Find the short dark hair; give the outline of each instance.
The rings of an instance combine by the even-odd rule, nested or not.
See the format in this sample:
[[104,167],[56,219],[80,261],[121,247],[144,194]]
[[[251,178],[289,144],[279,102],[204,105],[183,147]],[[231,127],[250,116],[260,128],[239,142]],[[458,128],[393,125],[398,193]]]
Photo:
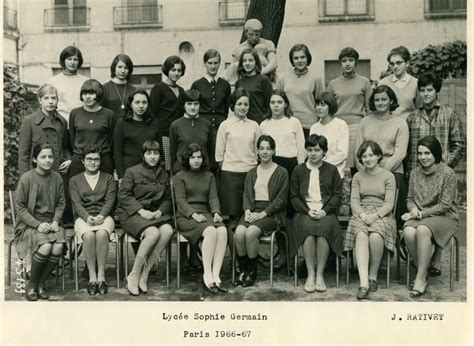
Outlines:
[[420,146],[424,146],[424,147],[428,148],[434,157],[436,163],[440,163],[442,160],[442,148],[440,143],[436,137],[431,135],[424,137],[418,141],[417,148]]
[[77,56],[79,61],[78,66],[78,70],[83,64],[83,56],[79,48],[78,48],[74,46],[69,46],[65,48],[64,48],[60,54],[59,61],[60,65],[64,70],[65,68],[65,60],[70,57],[75,56]]
[[328,149],[328,142],[325,136],[322,135],[312,134],[305,140],[305,149],[309,147],[314,147],[318,146],[322,149],[324,153],[327,153]]
[[[42,150],[46,149],[50,149],[52,150],[54,156],[54,151],[53,147],[49,144],[44,142],[39,142],[33,147],[32,154],[32,159],[37,159],[38,156]],[[33,167],[36,167],[36,164],[33,160]]]
[[245,71],[243,68],[243,59],[245,54],[251,54],[254,58],[256,63],[255,70],[255,71],[257,75],[261,73],[262,69],[262,65],[258,53],[255,49],[251,48],[246,48],[248,49],[243,50],[239,58],[238,66],[237,70],[239,77],[244,76],[245,76]]
[[380,85],[375,88],[370,97],[369,102],[369,107],[371,111],[375,111],[376,109],[375,110],[374,98],[376,94],[384,93],[385,92],[388,96],[391,102],[390,106],[390,110],[391,112],[395,110],[395,109],[399,107],[398,100],[395,93],[392,89],[392,88],[386,85]]
[[429,85],[432,85],[436,91],[436,93],[439,93],[442,87],[442,79],[438,77],[435,73],[431,72],[428,72],[419,77],[417,84],[418,90],[421,90],[422,87],[425,87]]
[[320,96],[316,97],[315,102],[315,104],[324,104],[328,105],[328,110],[330,115],[333,116],[337,113],[338,107],[337,101],[335,97],[332,93],[328,92],[323,92]]
[[340,63],[342,59],[346,57],[350,57],[355,59],[357,64],[359,58],[359,54],[354,48],[350,47],[346,47],[341,50],[338,59]]
[[261,142],[266,141],[269,143],[270,147],[272,150],[276,150],[276,145],[275,141],[272,136],[268,135],[262,135],[258,138],[257,143],[257,151],[260,146]]
[[242,97],[247,97],[249,100],[249,104],[250,102],[250,98],[249,94],[247,90],[241,87],[240,87],[236,89],[235,90],[230,96],[229,103],[230,101],[230,108],[233,112],[234,111],[235,105],[238,100]]
[[390,62],[391,57],[395,55],[399,55],[405,62],[409,62],[410,58],[411,58],[409,50],[404,46],[398,46],[400,47],[393,48],[387,56],[387,61]]
[[215,49],[208,49],[204,54],[203,58],[203,62],[206,63],[209,59],[217,57],[219,58],[219,61],[221,61],[221,56],[219,52]]
[[302,51],[305,53],[307,59],[307,63],[308,67],[311,63],[312,61],[312,56],[310,52],[308,47],[304,44],[296,44],[290,49],[289,56],[290,62],[292,66],[294,66],[293,57],[293,55],[295,52]]
[[183,94],[183,102],[190,102],[199,101],[200,95],[199,91],[195,89],[188,89],[190,90],[186,90]]
[[190,169],[190,166],[189,161],[192,155],[197,152],[200,151],[203,159],[203,162],[201,166],[200,170],[206,170],[208,166],[208,161],[207,157],[205,153],[201,148],[199,144],[195,143],[189,143],[184,149],[181,153],[180,158],[181,163],[184,168],[188,170]]
[[98,153],[100,156],[101,152],[100,148],[99,146],[94,144],[89,144],[91,145],[86,145],[82,150],[82,159],[85,159],[86,155],[93,153]]
[[95,79],[90,79],[85,81],[81,87],[80,92],[80,100],[83,102],[82,97],[84,93],[95,93],[96,95],[96,101],[98,102],[102,99],[104,94],[104,90],[102,84],[98,81]]
[[[289,118],[293,115],[290,104],[290,102],[286,93],[281,89],[273,89],[271,95],[272,96],[276,95],[282,97],[287,106],[286,105],[285,112],[285,116]],[[269,114],[267,114],[266,119],[271,119],[272,117],[271,110]],[[271,98],[271,96],[269,101],[270,103]]]
[[362,155],[366,152],[368,148],[370,148],[374,154],[379,156],[379,158],[378,162],[380,162],[383,158],[383,152],[380,146],[375,141],[371,140],[368,140],[363,142],[360,146],[357,151],[357,155],[356,155],[359,162],[359,163],[363,164],[362,161]]
[[167,76],[168,76],[169,71],[173,68],[175,64],[180,64],[182,69],[182,73],[181,77],[185,75],[186,67],[185,63],[184,62],[179,56],[173,55],[168,57],[167,57],[163,64],[162,69],[163,74]]
[[117,64],[121,61],[126,65],[129,71],[126,78],[128,82],[130,79],[133,72],[134,65],[131,59],[128,55],[124,54],[118,54],[113,60],[110,68],[111,70],[111,78],[112,78],[116,77],[115,72]]
[[142,162],[145,164],[144,154],[148,151],[158,151],[160,155],[159,160],[157,166],[162,166],[164,165],[163,158],[164,157],[162,151],[161,152],[161,147],[158,141],[152,140],[146,140],[142,145],[141,152],[142,158]]
[[125,109],[123,115],[123,119],[126,121],[131,121],[133,118],[133,111],[131,106],[135,96],[138,95],[143,95],[146,97],[148,104],[147,108],[144,114],[143,115],[143,122],[146,123],[150,123],[153,121],[154,117],[151,107],[151,100],[147,92],[143,89],[139,89],[135,91],[128,97],[125,107]]

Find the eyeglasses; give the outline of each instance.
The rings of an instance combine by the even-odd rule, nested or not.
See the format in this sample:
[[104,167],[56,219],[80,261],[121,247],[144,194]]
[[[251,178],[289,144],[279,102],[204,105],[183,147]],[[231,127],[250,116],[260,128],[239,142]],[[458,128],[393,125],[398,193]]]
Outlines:
[[396,62],[391,62],[390,61],[389,66],[393,66],[392,67],[396,65],[397,66],[399,66],[403,64],[404,63],[406,62],[404,61],[394,61]]
[[99,158],[85,158],[85,161],[89,163],[98,163],[102,160]]

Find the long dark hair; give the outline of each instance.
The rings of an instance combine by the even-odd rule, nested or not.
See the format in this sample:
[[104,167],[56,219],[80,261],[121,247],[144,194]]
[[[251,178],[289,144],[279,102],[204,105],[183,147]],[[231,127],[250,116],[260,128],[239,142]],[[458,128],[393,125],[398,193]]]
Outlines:
[[139,89],[134,92],[128,97],[124,112],[123,119],[126,121],[131,121],[133,118],[133,111],[131,105],[134,99],[135,95],[143,95],[146,97],[148,104],[147,109],[143,115],[143,122],[148,124],[152,122],[154,118],[151,108],[151,100],[147,92],[143,89]]
[[255,71],[257,75],[261,73],[262,69],[262,67],[260,59],[258,53],[255,49],[251,48],[246,48],[248,49],[243,50],[239,58],[238,66],[237,71],[240,79],[241,78],[247,75],[243,67],[243,59],[245,54],[251,54],[254,58],[256,63],[255,67]]

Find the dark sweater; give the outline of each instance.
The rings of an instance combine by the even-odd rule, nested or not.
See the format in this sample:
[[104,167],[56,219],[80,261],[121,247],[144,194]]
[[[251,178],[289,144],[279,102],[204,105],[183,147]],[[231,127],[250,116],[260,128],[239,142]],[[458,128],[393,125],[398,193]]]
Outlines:
[[87,223],[87,217],[101,215],[105,217],[110,215],[115,204],[116,196],[116,183],[112,175],[104,172],[100,172],[99,178],[94,190],[91,189],[85,177],[84,173],[79,174],[72,177],[69,182],[71,201],[74,210],[75,220],[79,217]]
[[188,144],[193,143],[199,144],[204,153],[207,157],[212,168],[214,160],[213,139],[213,131],[211,123],[207,120],[200,117],[196,119],[185,118],[184,116],[172,122],[170,129],[170,152],[171,164],[176,173],[177,169],[174,169],[180,165],[176,165],[177,161],[181,156],[181,154]]
[[113,111],[115,115],[115,119],[117,120],[122,118],[125,110],[121,108],[122,104],[124,105],[128,102],[128,98],[131,94],[137,90],[133,85],[129,83],[125,84],[118,84],[111,81],[109,81],[103,84],[104,94],[100,102],[102,106],[109,109]]
[[118,120],[114,132],[114,161],[117,172],[119,178],[122,178],[126,169],[142,162],[142,154],[141,152],[143,143],[147,140],[151,140],[160,141],[158,121],[154,119],[149,123],[132,120],[124,120],[123,118]]
[[[319,168],[319,175],[320,189],[323,205],[322,209],[328,214],[337,214],[338,208],[339,208],[342,196],[342,181],[338,172],[337,167],[329,163],[323,161],[322,165]],[[300,213],[307,214],[310,210],[307,204],[306,199],[309,187],[311,171],[307,168],[306,163],[303,163],[294,168],[291,178],[290,191],[291,202],[296,211]]]
[[248,118],[255,121],[260,124],[270,112],[270,108],[269,106],[272,90],[272,85],[270,81],[266,75],[257,74],[257,75],[248,77],[244,77],[238,80],[235,85],[235,88],[243,87],[248,91],[250,100],[250,107],[248,115]]
[[214,129],[218,128],[221,122],[228,118],[229,106],[229,99],[231,92],[230,84],[225,80],[221,78],[217,79],[214,87],[204,76],[194,82],[191,87],[191,89],[199,90],[200,96],[200,108],[199,112],[200,116],[210,121]]
[[153,88],[150,94],[152,110],[155,117],[158,121],[158,124],[161,136],[169,136],[169,129],[172,122],[182,116],[184,109],[184,104],[183,97],[184,89],[178,85],[179,91],[178,99],[167,84],[163,82],[158,82]]
[[206,170],[200,171],[182,170],[173,177],[173,182],[175,191],[176,201],[179,213],[184,216],[189,217],[196,212],[191,204],[203,204],[208,205],[212,214],[216,213],[220,213],[220,207],[214,175],[210,172]]
[[106,108],[102,108],[96,112],[89,112],[80,107],[72,110],[70,114],[69,125],[69,132],[73,154],[80,155],[85,146],[93,144],[97,145],[101,150],[101,154],[112,152],[112,148],[114,125],[114,113],[110,110]]

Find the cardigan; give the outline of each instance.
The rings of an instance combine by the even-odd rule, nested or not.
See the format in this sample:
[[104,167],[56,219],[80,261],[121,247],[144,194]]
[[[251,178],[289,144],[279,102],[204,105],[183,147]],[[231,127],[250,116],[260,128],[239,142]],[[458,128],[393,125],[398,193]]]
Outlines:
[[171,213],[171,192],[169,184],[169,177],[167,172],[161,167],[150,167],[143,162],[127,169],[120,185],[118,195],[118,213],[125,217],[134,215],[141,209],[152,211],[159,209],[163,215]]
[[162,81],[161,81],[152,88],[150,95],[152,110],[155,117],[158,121],[158,126],[162,137],[163,136],[169,136],[170,126],[172,122],[182,116],[184,111],[184,102],[183,98],[184,90],[181,86],[177,85],[176,86],[180,92],[177,98],[169,85]]
[[[268,185],[269,204],[265,210],[264,210],[268,216],[275,215],[275,219],[279,225],[286,226],[286,217],[287,209],[286,207],[288,199],[289,181],[288,173],[286,169],[278,165],[270,178]],[[255,192],[254,188],[257,177],[257,167],[252,168],[247,174],[244,182],[243,201],[243,210],[254,210],[255,206]]]
[[200,116],[210,121],[214,129],[217,130],[222,122],[228,117],[229,109],[229,100],[231,92],[230,84],[225,79],[219,78],[215,79],[214,86],[206,77],[202,77],[194,82],[190,88],[199,91],[200,96],[199,99],[200,106],[199,111]]
[[105,217],[111,215],[116,201],[116,183],[112,175],[104,172],[99,172],[99,178],[97,184],[94,189],[91,189],[85,177],[85,173],[81,173],[72,177],[69,182],[69,187],[71,202],[74,211],[75,219],[80,218],[86,222],[89,216],[95,216],[99,214]]
[[117,84],[111,80],[103,84],[104,93],[102,99],[99,101],[100,105],[113,111],[115,116],[116,121],[122,118],[125,110],[120,107],[127,104],[129,96],[137,90],[129,81],[125,84]]
[[260,74],[247,77],[243,77],[237,80],[235,84],[236,89],[240,87],[246,89],[249,94],[249,102],[250,106],[248,114],[248,118],[255,121],[260,124],[270,112],[269,104],[273,88],[271,83],[267,76]]
[[158,122],[154,117],[151,122],[136,121],[132,119],[126,120],[122,118],[117,121],[114,131],[113,149],[114,151],[114,162],[118,177],[122,178],[127,168],[134,166],[142,162],[142,146],[145,141],[152,140],[160,142]]
[[[319,172],[320,189],[323,206],[322,209],[328,214],[337,214],[342,198],[343,181],[340,177],[337,167],[329,163],[323,161],[321,166],[318,168]],[[290,185],[290,197],[292,205],[296,211],[307,215],[310,209],[306,201],[310,180],[311,171],[306,165],[306,163],[302,163],[295,167],[292,173]]]
[[39,108],[38,110],[24,118],[21,124],[19,138],[18,161],[18,167],[20,176],[29,170],[33,168],[32,162],[33,150],[34,146],[40,142],[52,145],[54,160],[52,170],[57,171],[60,164],[65,161],[70,159],[71,155],[69,145],[67,127],[67,122],[59,113],[55,112],[50,116],[45,116]]
[[214,174],[206,170],[194,171],[188,169],[186,170],[182,170],[173,177],[173,182],[176,199],[176,205],[180,214],[188,218],[196,212],[192,204],[204,204],[209,206],[211,214],[217,213],[220,214],[220,206]]
[[441,163],[435,171],[428,174],[424,172],[422,168],[418,167],[413,170],[410,176],[409,183],[409,188],[407,198],[407,207],[409,211],[416,206],[421,212],[422,218],[439,215],[447,215],[456,220],[458,220],[456,197],[457,191],[457,182],[455,172],[445,164]]
[[94,144],[100,148],[101,154],[110,153],[112,152],[113,135],[115,120],[114,112],[106,108],[102,108],[95,112],[88,112],[83,107],[79,107],[72,110],[70,115],[69,132],[73,155],[82,155],[82,151],[87,145]]

